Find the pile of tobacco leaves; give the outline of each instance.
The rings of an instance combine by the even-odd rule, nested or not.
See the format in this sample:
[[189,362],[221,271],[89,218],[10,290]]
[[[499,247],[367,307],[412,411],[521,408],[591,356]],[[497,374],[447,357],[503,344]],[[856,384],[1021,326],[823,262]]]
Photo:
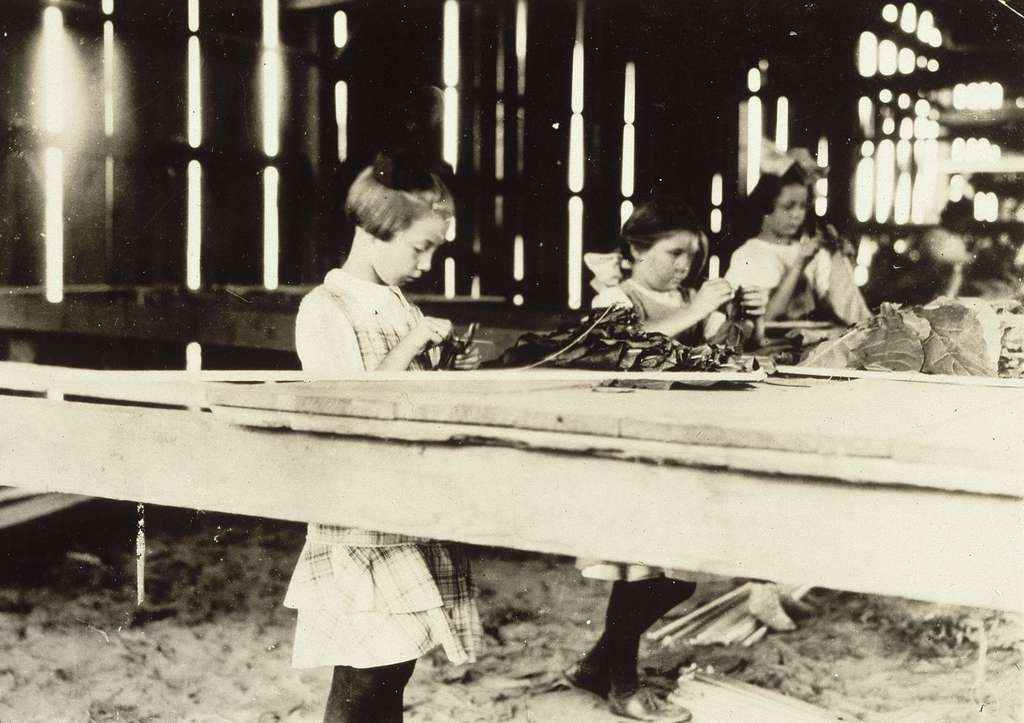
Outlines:
[[487,366],[503,368],[533,366],[608,371],[710,371],[739,368],[737,356],[732,347],[713,344],[689,347],[663,334],[644,331],[633,308],[617,306],[609,309],[596,310],[579,322],[549,333],[528,333],[521,336],[515,345]]
[[902,308],[895,304],[882,304],[878,314],[850,329],[838,338],[823,342],[799,363],[803,366],[982,376],[1021,376],[1020,348],[1024,339],[1024,305],[1014,301],[997,307],[982,300],[964,299],[958,300],[940,299],[927,305]]

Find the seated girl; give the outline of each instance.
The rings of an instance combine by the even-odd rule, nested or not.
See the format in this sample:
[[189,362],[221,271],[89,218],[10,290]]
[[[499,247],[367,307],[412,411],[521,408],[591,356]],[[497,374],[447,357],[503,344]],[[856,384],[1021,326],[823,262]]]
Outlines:
[[808,232],[806,224],[810,199],[809,175],[794,160],[782,174],[764,173],[745,202],[752,236],[733,253],[725,279],[734,286],[756,286],[768,290],[769,296],[765,311],[765,320],[794,320],[813,316],[836,319],[846,324],[854,324],[869,317],[870,313],[853,279],[852,267],[834,230]]
[[[733,298],[735,286],[723,279],[711,279],[698,286],[708,260],[708,241],[695,214],[685,203],[669,195],[655,193],[650,200],[636,208],[622,228],[620,250],[609,254],[585,253],[584,262],[595,275],[591,285],[598,292],[592,303],[593,308],[603,308],[616,304],[634,307],[646,330],[665,334],[691,346],[702,344],[716,329],[715,312]],[[763,314],[766,295],[755,283],[743,286],[742,306],[751,317]]]

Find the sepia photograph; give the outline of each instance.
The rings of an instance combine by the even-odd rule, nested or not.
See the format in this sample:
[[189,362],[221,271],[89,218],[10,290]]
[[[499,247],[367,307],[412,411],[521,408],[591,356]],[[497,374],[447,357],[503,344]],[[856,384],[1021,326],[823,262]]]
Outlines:
[[1024,0],[0,0],[0,723],[1013,723],[1024,714]]

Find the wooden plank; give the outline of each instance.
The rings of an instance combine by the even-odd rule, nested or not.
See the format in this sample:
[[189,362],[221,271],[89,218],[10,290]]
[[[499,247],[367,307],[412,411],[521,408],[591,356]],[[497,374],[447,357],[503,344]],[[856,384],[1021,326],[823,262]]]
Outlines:
[[810,385],[805,388],[760,385],[754,388],[712,390],[692,389],[671,392],[638,390],[627,394],[594,394],[592,385],[567,383],[564,387],[498,384],[492,388],[465,374],[443,386],[411,381],[326,382],[295,385],[212,386],[207,396],[212,405],[249,407],[284,411],[494,426],[612,436],[686,444],[789,451],[826,455],[871,457],[964,464],[990,470],[1024,468],[1024,449],[1014,431],[1021,428],[1020,410],[1024,408],[1024,390],[977,387],[945,387],[865,380]]
[[[650,563],[725,574],[809,582],[830,587],[994,608],[1022,608],[1022,572],[1013,557],[1024,542],[1024,515],[1019,498],[873,484],[859,485],[713,469],[678,467],[557,452],[474,444],[414,443],[231,427],[211,415],[178,411],[66,404],[58,415],[37,399],[0,398],[0,414],[20,421],[0,433],[0,482],[30,488],[295,520],[317,520],[481,544]],[[62,454],[51,453],[59,439]]]
[[371,438],[385,441],[463,444],[468,442],[618,459],[662,465],[688,466],[749,472],[769,476],[793,476],[858,484],[887,484],[1024,498],[1024,481],[1017,470],[987,470],[982,473],[964,461],[959,465],[910,462],[877,458],[847,457],[768,450],[689,445],[614,437],[527,430],[504,427],[397,420],[385,420],[214,406],[212,412],[226,421],[244,426]]
[[913,373],[904,372],[873,371],[853,369],[841,369],[780,365],[775,368],[775,373],[783,376],[837,379],[872,379],[884,381],[895,381],[965,386],[1024,388],[1024,379]]
[[90,498],[76,495],[51,493],[33,496],[15,503],[0,506],[0,529],[5,529],[55,513],[88,500]]

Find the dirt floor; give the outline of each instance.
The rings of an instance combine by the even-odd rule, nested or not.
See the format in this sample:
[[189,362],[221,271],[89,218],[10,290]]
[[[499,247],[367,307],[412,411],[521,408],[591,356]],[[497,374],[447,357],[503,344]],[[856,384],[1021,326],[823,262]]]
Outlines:
[[[279,604],[305,531],[301,525],[159,508],[148,508],[147,605],[135,607],[133,506],[95,501],[46,522],[0,535],[0,721],[317,721],[326,697],[329,670],[295,671],[289,664],[294,613]],[[654,684],[670,685],[680,669],[692,664],[842,712],[846,718],[879,721],[1022,721],[1022,637],[1018,619],[987,612],[815,589],[806,599],[816,611],[792,633],[772,634],[751,648],[725,647],[653,646],[643,652],[641,666]],[[453,721],[607,721],[596,697],[558,690],[559,671],[587,648],[600,632],[607,584],[580,578],[569,559],[480,549],[476,569],[488,647],[477,665],[454,669],[437,654],[421,661],[407,692],[407,720],[434,723]],[[733,581],[704,577],[693,604],[732,587]],[[988,648],[979,665],[979,644]]]

